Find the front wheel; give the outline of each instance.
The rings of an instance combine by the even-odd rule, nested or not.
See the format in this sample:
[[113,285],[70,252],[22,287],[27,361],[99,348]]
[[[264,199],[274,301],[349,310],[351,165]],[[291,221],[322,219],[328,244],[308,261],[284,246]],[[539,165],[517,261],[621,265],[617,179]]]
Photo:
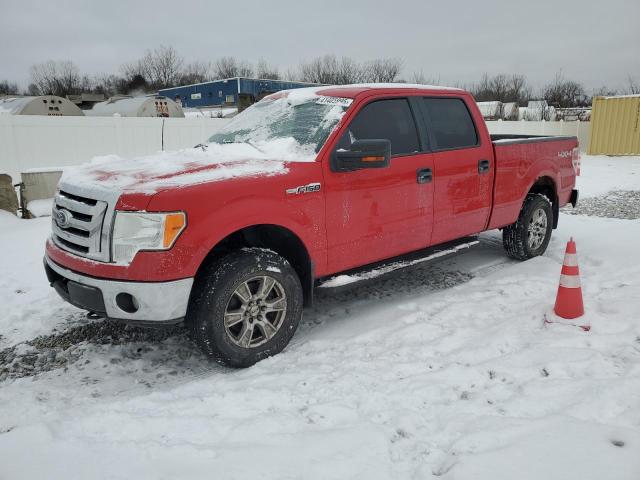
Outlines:
[[208,356],[225,365],[236,367],[247,367],[284,349],[292,337],[302,316],[303,294],[298,276],[287,260],[272,251],[258,248],[246,248],[225,256],[205,267],[196,284],[186,319],[192,338]]
[[539,194],[529,194],[526,198],[517,221],[503,229],[503,244],[508,256],[520,260],[524,260],[544,254],[551,238],[553,223],[553,211],[551,203],[546,196]]

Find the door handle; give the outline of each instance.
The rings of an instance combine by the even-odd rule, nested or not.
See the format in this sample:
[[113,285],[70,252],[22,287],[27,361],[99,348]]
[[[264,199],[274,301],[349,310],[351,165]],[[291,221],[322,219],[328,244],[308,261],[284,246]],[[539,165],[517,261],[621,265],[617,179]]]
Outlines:
[[479,160],[478,163],[478,173],[480,174],[484,174],[489,172],[490,168],[490,164],[489,160]]
[[417,170],[417,183],[420,184],[428,183],[432,181],[432,172],[431,168],[423,168]]

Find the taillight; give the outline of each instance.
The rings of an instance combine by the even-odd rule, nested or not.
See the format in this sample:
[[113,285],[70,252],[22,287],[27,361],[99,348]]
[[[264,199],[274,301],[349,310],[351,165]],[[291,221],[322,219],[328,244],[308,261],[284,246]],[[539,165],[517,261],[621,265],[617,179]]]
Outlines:
[[580,151],[578,147],[575,147],[572,151],[572,163],[576,176],[580,176],[580,164],[581,162]]

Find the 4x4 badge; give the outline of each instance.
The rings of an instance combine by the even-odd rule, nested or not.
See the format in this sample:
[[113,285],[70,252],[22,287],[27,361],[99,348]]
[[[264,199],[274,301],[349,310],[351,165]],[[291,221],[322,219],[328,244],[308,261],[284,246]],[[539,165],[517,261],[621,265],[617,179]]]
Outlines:
[[289,195],[294,195],[308,193],[316,192],[320,191],[321,187],[321,183],[312,183],[305,185],[296,187],[296,188],[287,189],[286,192]]

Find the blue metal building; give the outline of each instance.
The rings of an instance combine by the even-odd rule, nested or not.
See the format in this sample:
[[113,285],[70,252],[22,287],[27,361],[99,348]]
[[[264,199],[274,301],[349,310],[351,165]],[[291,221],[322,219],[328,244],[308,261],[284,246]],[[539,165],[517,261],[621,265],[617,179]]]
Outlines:
[[237,105],[239,93],[252,96],[254,101],[258,100],[265,95],[282,90],[313,86],[318,85],[312,83],[236,77],[232,78],[158,90],[159,95],[163,95],[175,100],[180,100],[183,107],[199,107],[227,105]]

